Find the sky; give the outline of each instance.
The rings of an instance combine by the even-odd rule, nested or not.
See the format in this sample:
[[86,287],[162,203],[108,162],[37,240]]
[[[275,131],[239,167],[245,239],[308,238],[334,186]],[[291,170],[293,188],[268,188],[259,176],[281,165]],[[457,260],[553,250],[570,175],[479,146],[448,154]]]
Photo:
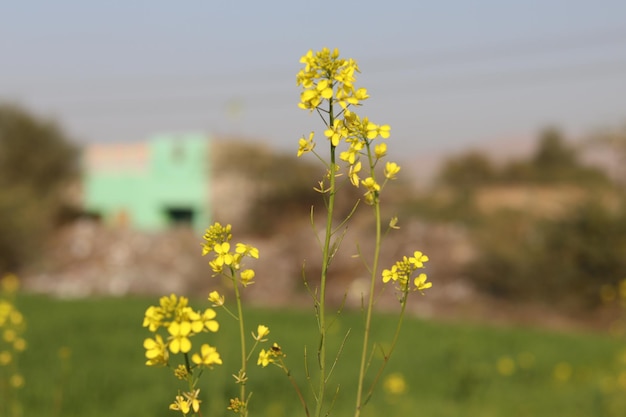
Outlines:
[[572,137],[583,137],[596,129],[626,125],[626,1],[517,1],[306,1],[112,0],[104,1],[36,0],[14,1],[1,0],[0,5],[0,100],[16,103],[37,114],[54,119],[79,143],[139,141],[158,133],[203,132],[219,135],[234,135],[267,142],[280,149],[296,152],[298,138],[314,130],[322,136],[322,123],[317,116],[297,108],[300,91],[295,82],[300,57],[310,49],[339,48],[341,56],[355,58],[362,69],[356,85],[367,88],[371,97],[358,112],[376,123],[392,125],[389,147],[404,155],[458,150],[478,143],[505,144],[534,137],[546,126],[556,126]]

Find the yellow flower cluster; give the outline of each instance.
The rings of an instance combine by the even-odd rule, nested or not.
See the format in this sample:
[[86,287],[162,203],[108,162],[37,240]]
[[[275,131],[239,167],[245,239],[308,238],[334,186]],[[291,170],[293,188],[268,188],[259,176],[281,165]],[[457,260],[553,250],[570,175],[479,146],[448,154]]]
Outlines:
[[[145,339],[143,344],[148,366],[172,366],[175,377],[180,380],[187,381],[192,389],[188,392],[179,393],[169,408],[181,412],[186,416],[192,410],[197,413],[200,406],[199,394],[200,390],[194,388],[198,380],[199,375],[196,371],[223,364],[221,358],[216,348],[205,343],[201,345],[197,352],[190,354],[193,348],[191,338],[201,333],[218,331],[219,323],[215,320],[216,312],[211,308],[196,311],[189,306],[189,300],[185,297],[173,294],[159,298],[159,305],[147,307],[142,325],[153,333],[153,337]],[[177,364],[171,364],[170,354],[174,355],[183,353],[184,359]]]
[[[375,202],[382,187],[374,177],[374,169],[380,159],[386,156],[388,146],[383,142],[376,144],[371,143],[377,138],[386,139],[390,136],[390,125],[379,125],[372,122],[366,117],[361,118],[349,108],[359,105],[369,97],[365,88],[356,88],[354,84],[356,80],[355,73],[360,72],[357,63],[351,59],[343,59],[339,57],[339,51],[325,48],[317,52],[310,51],[299,60],[305,66],[297,74],[297,84],[303,88],[300,98],[299,108],[310,110],[317,109],[320,115],[327,114],[325,137],[329,140],[332,147],[338,147],[344,141],[347,145],[347,149],[339,154],[339,158],[348,164],[348,178],[355,187],[362,185],[365,189],[365,200],[369,205]],[[314,131],[307,137],[300,138],[297,157],[315,150]],[[388,162],[384,171],[386,180],[394,180],[400,168],[395,162]],[[361,156],[368,157],[369,175],[361,180],[360,173],[362,169]],[[341,109],[336,115],[334,109],[338,104]]]
[[231,246],[230,241],[232,238],[231,225],[222,226],[220,223],[214,223],[206,232],[203,238],[205,241],[202,252],[203,256],[213,252],[214,258],[209,263],[214,273],[222,273],[225,268],[229,268],[232,275],[239,271],[240,282],[244,287],[254,282],[252,280],[255,276],[254,270],[249,269],[241,270],[243,257],[259,258],[259,252],[257,248],[243,243],[237,243],[235,246],[235,252],[231,251]]
[[363,88],[355,89],[354,84],[355,80],[355,72],[360,72],[357,63],[351,59],[340,59],[338,48],[331,51],[327,48],[323,48],[322,50],[314,53],[311,49],[300,59],[300,63],[304,64],[304,68],[298,72],[296,77],[298,85],[303,87],[299,107],[305,109],[312,110],[316,108],[325,100],[335,99],[344,109],[351,105],[357,105],[368,98],[367,90]]
[[[219,324],[215,319],[216,313],[211,307],[203,311],[196,311],[189,307],[187,297],[172,295],[161,297],[159,306],[149,306],[145,313],[143,324],[150,331],[154,333],[154,338],[147,338],[144,342],[148,366],[163,365],[169,364],[169,353],[182,353],[186,354],[191,351],[192,347],[191,337],[203,332],[218,332]],[[204,343],[201,347],[201,354],[195,353],[192,357],[192,361],[199,366],[209,366],[222,363],[216,349]],[[167,333],[165,337],[157,332],[161,329],[165,329]]]
[[[178,379],[189,383],[188,391],[177,394],[169,409],[181,412],[185,415],[192,412],[198,413],[200,408],[199,390],[195,387],[203,370],[223,363],[216,348],[204,342],[194,353],[192,338],[200,333],[217,332],[220,324],[215,320],[216,312],[210,307],[203,311],[191,309],[188,298],[173,294],[160,298],[158,305],[148,307],[144,314],[143,326],[153,333],[153,337],[146,338],[143,343],[148,366],[167,366],[173,368],[174,376]],[[235,243],[231,250],[232,228],[230,224],[224,226],[216,222],[206,230],[203,237],[202,256],[212,254],[213,258],[209,263],[213,271],[231,280],[235,286],[235,293],[238,306],[238,314],[234,314],[225,306],[225,297],[217,291],[210,292],[208,299],[214,307],[221,307],[238,321],[242,335],[244,330],[239,284],[245,287],[253,282],[256,273],[251,269],[242,269],[244,257],[259,258],[258,248],[242,243]],[[256,334],[252,333],[256,347],[259,342],[267,342],[265,338],[269,333],[269,328],[259,324]],[[245,369],[245,359],[241,369],[235,379],[242,387],[244,394],[247,377]],[[184,359],[177,364],[172,364],[172,355],[181,354]],[[245,410],[247,402],[239,402],[232,406],[240,411]],[[242,351],[246,348],[242,341]]]
[[399,290],[405,293],[411,290],[423,292],[424,290],[432,287],[432,283],[427,281],[427,275],[424,273],[419,273],[413,280],[413,287],[409,286],[409,281],[416,270],[424,268],[424,264],[429,260],[428,256],[419,251],[415,251],[412,257],[403,256],[402,260],[398,261],[389,269],[382,270],[382,279],[384,283],[391,281],[395,282],[397,285]]
[[18,364],[18,355],[25,350],[27,346],[26,341],[23,336],[26,329],[26,322],[23,315],[17,308],[15,304],[15,297],[19,288],[19,280],[14,274],[8,274],[0,279],[0,385],[8,386],[14,389],[21,388],[24,384],[24,379],[19,371]]

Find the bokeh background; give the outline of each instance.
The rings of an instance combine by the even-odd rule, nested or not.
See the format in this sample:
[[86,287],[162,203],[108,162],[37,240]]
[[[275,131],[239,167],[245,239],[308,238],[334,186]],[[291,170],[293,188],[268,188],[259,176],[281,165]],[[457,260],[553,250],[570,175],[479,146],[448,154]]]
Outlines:
[[[289,334],[310,320],[301,337],[315,347],[314,321],[300,311],[313,305],[302,283],[303,269],[312,286],[319,274],[319,253],[310,220],[310,206],[322,207],[314,187],[324,171],[310,154],[296,159],[297,139],[315,129],[322,149],[324,128],[317,116],[297,108],[299,93],[295,80],[299,57],[309,50],[329,46],[360,62],[359,84],[371,94],[359,113],[392,127],[388,157],[402,165],[401,178],[386,189],[385,218],[399,216],[401,228],[389,235],[381,258],[384,267],[417,248],[429,255],[428,274],[434,288],[409,302],[410,330],[369,413],[387,410],[394,415],[469,415],[624,415],[626,392],[623,315],[626,299],[626,67],[626,5],[622,2],[431,2],[340,2],[330,5],[305,2],[112,2],[39,1],[4,5],[0,25],[0,274],[17,274],[22,289],[17,302],[27,320],[29,345],[19,362],[26,381],[19,394],[23,415],[166,415],[171,393],[166,374],[143,367],[141,318],[146,307],[162,295],[177,292],[204,304],[211,289],[229,293],[230,287],[213,276],[200,251],[202,232],[213,221],[233,224],[236,237],[260,248],[256,282],[244,295],[251,308]],[[359,206],[334,265],[329,300],[335,306],[346,305],[339,331],[358,326],[362,293],[367,292],[367,272],[354,254],[372,249],[368,206]],[[376,304],[383,316],[378,333],[384,340],[387,316],[397,309],[394,292],[384,291]],[[259,405],[259,414],[280,416],[298,412],[297,405],[276,400]],[[347,187],[337,211],[348,214],[360,192]],[[279,378],[257,389],[268,398],[281,394],[284,381]],[[231,395],[226,381],[213,387],[219,398]],[[298,364],[302,349],[294,335],[292,356]],[[42,372],[50,361],[59,365],[53,373]],[[227,412],[216,403],[210,408],[215,415]],[[350,407],[337,403],[339,415]]]

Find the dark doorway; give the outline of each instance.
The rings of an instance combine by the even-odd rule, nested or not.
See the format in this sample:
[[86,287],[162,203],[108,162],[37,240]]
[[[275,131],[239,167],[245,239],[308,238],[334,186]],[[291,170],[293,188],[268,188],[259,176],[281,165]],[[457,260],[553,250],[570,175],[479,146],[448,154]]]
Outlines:
[[170,225],[184,225],[191,226],[193,222],[194,212],[191,208],[177,207],[175,208],[169,208],[166,210],[168,219]]

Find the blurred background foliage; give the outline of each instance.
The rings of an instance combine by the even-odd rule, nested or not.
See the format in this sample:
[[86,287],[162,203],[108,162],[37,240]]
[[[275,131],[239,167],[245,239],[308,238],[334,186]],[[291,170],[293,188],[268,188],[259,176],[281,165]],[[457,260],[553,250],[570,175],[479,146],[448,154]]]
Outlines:
[[[606,166],[585,161],[586,151],[591,147],[603,147],[613,153],[625,149],[613,134],[610,141],[595,138],[575,143],[568,140],[554,127],[539,133],[533,152],[505,160],[495,159],[488,151],[472,150],[448,158],[440,166],[431,187],[417,191],[411,182],[389,184],[396,189],[387,194],[393,205],[388,214],[399,214],[403,222],[412,219],[428,223],[455,224],[468,232],[473,259],[460,267],[460,277],[482,293],[512,302],[542,304],[565,311],[585,311],[599,306],[601,287],[609,285],[613,286],[626,277],[626,191],[620,177],[611,176]],[[297,218],[321,201],[311,178],[323,178],[324,172],[314,159],[297,158],[254,145],[240,143],[228,148],[215,164],[215,172],[242,173],[257,185],[247,218],[247,231],[265,236],[291,229]],[[350,202],[360,198],[359,190],[349,186],[350,191],[341,208],[343,216],[353,208]],[[446,256],[437,252],[432,258]]]
[[78,180],[79,168],[79,150],[55,123],[40,118],[15,105],[7,104],[0,104],[0,272],[16,270],[38,257],[43,244],[53,230],[70,212],[72,182]]
[[484,152],[472,151],[447,159],[441,169],[438,178],[439,183],[459,190],[469,188],[497,184],[545,184],[549,185],[573,183],[591,186],[608,186],[611,182],[605,172],[599,168],[584,164],[581,160],[580,151],[573,146],[567,143],[560,132],[552,127],[540,133],[537,148],[529,158],[511,160],[499,166]]
[[[416,242],[431,258],[434,291],[415,305],[435,305],[429,317],[442,318],[455,301],[450,280],[472,287],[470,302],[480,305],[490,298],[504,303],[487,303],[490,316],[506,314],[493,306],[543,305],[532,324],[543,324],[545,312],[588,313],[600,306],[602,290],[615,289],[626,277],[626,171],[588,163],[583,156],[589,147],[600,147],[626,160],[626,132],[594,135],[588,142],[573,144],[552,128],[540,134],[533,153],[506,160],[496,159],[490,151],[472,150],[449,158],[440,165],[431,186],[416,187],[412,178],[391,183],[385,217],[399,215],[401,229],[389,255],[396,257]],[[429,415],[510,415],[524,409],[528,415],[624,415],[626,376],[623,342],[603,335],[493,328],[468,325],[473,316],[461,309],[459,325],[411,320],[389,371],[403,380],[408,391],[385,391],[374,397],[365,415],[410,415],[418,406]],[[28,384],[22,396],[27,414],[86,415],[165,415],[174,387],[163,382],[144,363],[138,322],[127,317],[140,317],[149,301],[130,291],[126,297],[61,300],[33,295],[19,297],[29,323],[23,373]],[[245,202],[241,223],[233,221],[239,235],[274,244],[271,268],[258,275],[268,277],[250,288],[265,301],[283,307],[301,307],[295,283],[301,281],[302,261],[316,249],[307,212],[322,202],[315,187],[326,171],[314,158],[298,158],[258,144],[230,141],[212,154],[214,198],[228,215],[239,201]],[[80,185],[79,150],[57,125],[9,104],[0,106],[0,271],[43,270],[42,258],[62,258],[71,245],[55,232],[79,211],[74,188]],[[77,240],[110,241],[91,257],[66,259],[70,268],[44,278],[59,286],[64,273],[82,282],[95,278],[88,270],[112,283],[116,269],[104,269],[106,257],[122,258],[120,280],[127,280],[141,268],[147,270],[149,291],[162,291],[161,283],[192,275],[202,282],[188,292],[205,295],[208,278],[193,235],[190,245],[180,245],[172,233],[146,236],[145,260],[120,250],[132,244],[128,234],[108,238],[103,225],[78,236]],[[254,309],[254,316],[261,322],[273,323],[272,331],[297,362],[302,339],[312,335],[304,311]],[[216,393],[224,402],[205,400],[213,415],[226,415],[223,403],[234,395],[228,381],[232,370],[219,367],[207,392]],[[431,236],[437,225],[452,225],[471,255],[462,262],[453,256],[449,241]],[[280,398],[286,387],[283,380],[264,374],[254,392],[262,398]],[[293,415],[300,405],[274,400],[261,404],[260,415]],[[338,206],[340,216],[348,215],[363,191],[347,184]],[[360,324],[361,314],[348,308],[334,328],[339,334]],[[339,278],[354,278],[362,266],[359,259],[349,258],[355,263],[333,264]],[[382,339],[393,326],[388,316],[381,316],[375,330]],[[166,253],[187,272],[177,275],[162,262]],[[360,214],[369,208],[361,203],[352,229],[369,229]],[[234,327],[224,325],[223,346],[230,346]],[[345,347],[346,366],[355,357],[350,340]],[[181,254],[200,260],[200,270],[196,272]],[[338,368],[342,386],[349,386],[348,373]],[[354,402],[337,402],[338,416]],[[406,173],[412,160],[400,160]],[[277,300],[282,290],[291,303]],[[226,363],[231,351],[220,348]],[[160,251],[155,242],[170,242]],[[93,270],[79,267],[91,261]],[[263,281],[269,281],[269,290],[263,290]]]
[[450,158],[442,165],[437,178],[438,191],[420,197],[410,204],[409,212],[440,222],[457,222],[468,228],[476,256],[463,267],[463,275],[482,292],[511,301],[540,303],[566,310],[587,310],[599,305],[602,286],[613,286],[626,277],[626,191],[622,177],[609,177],[607,167],[593,166],[582,161],[583,146],[606,146],[610,152],[623,152],[622,158],[626,157],[626,135],[612,135],[610,141],[596,137],[578,147],[569,144],[556,129],[549,129],[540,134],[535,152],[525,158],[517,158],[498,164],[485,153],[472,151]]
[[[626,130],[593,133],[587,141],[575,142],[568,140],[556,129],[550,128],[539,134],[533,152],[507,159],[496,158],[491,150],[471,150],[449,157],[441,163],[430,186],[417,188],[411,178],[389,184],[387,218],[398,214],[404,225],[412,221],[430,225],[447,224],[463,231],[471,258],[454,268],[455,279],[464,281],[481,293],[501,299],[523,303],[536,302],[567,311],[572,309],[585,311],[599,306],[601,287],[616,284],[626,277],[626,182],[623,169],[589,163],[584,158],[590,148],[601,148],[626,160]],[[57,125],[14,105],[4,104],[0,106],[0,271],[19,271],[27,265],[33,270],[45,255],[44,245],[59,227],[79,212],[80,150]],[[322,204],[319,193],[313,189],[325,175],[325,168],[313,158],[299,158],[257,143],[229,139],[212,154],[213,183],[220,194],[212,196],[224,213],[233,212],[237,200],[245,202],[239,219],[214,219],[237,224],[238,233],[252,235],[264,239],[300,233],[311,207]],[[347,184],[338,203],[338,219],[349,214],[363,191]],[[432,259],[445,259],[447,255],[433,247]],[[311,247],[299,245],[297,258],[310,251]],[[400,162],[409,170],[411,159]],[[368,224],[357,220],[355,229]],[[295,237],[288,250],[296,250]],[[355,216],[367,208],[362,204]]]
[[[244,193],[248,191],[247,198],[251,199],[248,204],[249,209],[244,216],[244,224],[236,224],[239,231],[267,237],[272,234],[290,228],[293,222],[301,221],[312,208],[322,204],[319,192],[313,190],[326,174],[324,167],[317,160],[310,158],[296,158],[295,152],[290,154],[278,152],[263,145],[231,140],[225,145],[220,146],[219,156],[213,161],[213,174],[215,178],[237,175],[242,176],[248,183],[254,184],[249,190],[239,190]],[[359,191],[351,187],[343,189],[338,198],[336,211],[338,219],[346,216],[360,196]]]

